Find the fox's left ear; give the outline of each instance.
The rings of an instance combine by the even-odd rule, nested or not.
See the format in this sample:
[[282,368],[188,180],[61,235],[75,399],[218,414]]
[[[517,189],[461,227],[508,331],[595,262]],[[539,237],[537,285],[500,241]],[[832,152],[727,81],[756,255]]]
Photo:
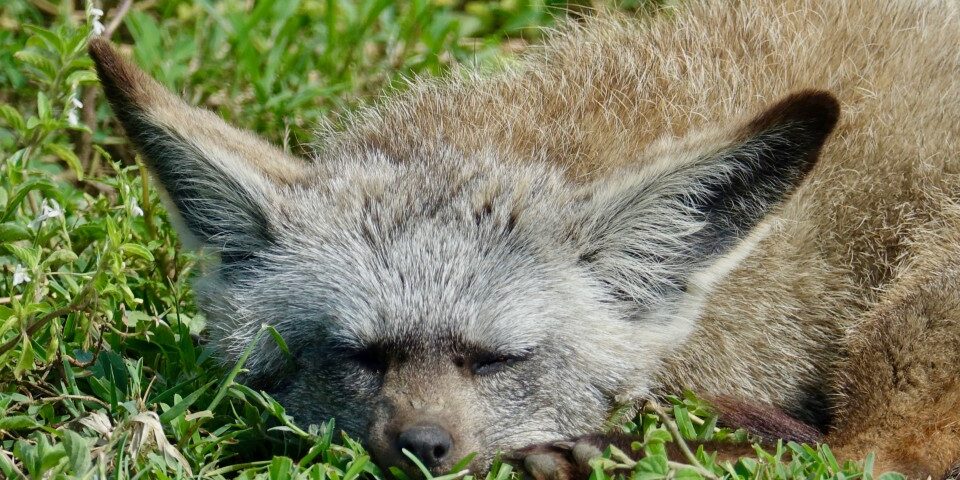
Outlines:
[[588,185],[577,228],[581,231],[580,262],[611,287],[613,294],[650,306],[686,290],[699,279],[696,275],[718,265],[748,239],[761,220],[793,192],[817,162],[821,149],[838,121],[840,110],[838,101],[828,92],[809,90],[788,95],[752,118],[732,127],[664,142],[652,148],[650,161],[631,171],[621,171]]
[[235,266],[272,242],[271,208],[276,204],[277,191],[284,185],[296,182],[305,172],[304,162],[283,152],[252,134],[232,127],[211,112],[188,105],[119,54],[107,40],[91,39],[89,49],[108,100],[132,142],[142,154],[149,168],[164,190],[179,233],[188,245],[209,247],[219,253],[225,267]]

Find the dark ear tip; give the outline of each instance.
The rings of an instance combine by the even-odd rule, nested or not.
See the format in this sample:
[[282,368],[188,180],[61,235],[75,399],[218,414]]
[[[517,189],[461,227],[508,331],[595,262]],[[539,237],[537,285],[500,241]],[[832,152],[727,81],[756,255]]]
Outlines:
[[98,63],[101,63],[103,59],[106,55],[115,55],[115,51],[110,42],[109,41],[99,37],[94,37],[89,40],[88,47],[88,52],[93,59]]
[[828,91],[822,90],[804,90],[790,95],[784,101],[792,101],[791,110],[795,111],[799,117],[804,117],[825,128],[827,133],[833,130],[839,120],[841,112],[841,106],[839,101],[833,94]]
[[107,40],[95,37],[89,40],[88,49],[88,53],[94,61],[98,74],[102,83],[109,81],[116,77],[116,72],[123,69],[123,63],[125,62],[112,44]]
[[801,126],[821,141],[832,132],[839,120],[841,112],[841,104],[831,92],[823,90],[810,89],[795,92],[788,95],[771,106],[751,122],[749,128],[754,133],[767,130],[778,126],[793,125]]
[[115,108],[124,107],[130,104],[144,104],[157,95],[153,93],[156,89],[154,81],[131,62],[125,59],[111,42],[105,39],[95,37],[89,40],[88,52],[95,64],[98,76],[108,99]]

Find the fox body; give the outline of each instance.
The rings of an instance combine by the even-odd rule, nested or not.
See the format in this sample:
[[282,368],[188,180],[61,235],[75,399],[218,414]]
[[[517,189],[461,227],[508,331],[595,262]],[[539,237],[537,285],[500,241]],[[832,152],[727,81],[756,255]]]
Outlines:
[[606,12],[568,23],[518,61],[495,72],[456,71],[447,78],[417,80],[408,91],[351,115],[343,129],[326,131],[311,160],[295,158],[204,111],[187,106],[98,39],[90,45],[101,79],[118,117],[162,186],[185,241],[216,251],[220,260],[195,286],[223,359],[234,360],[264,323],[276,326],[293,351],[292,360],[265,341],[248,360],[251,381],[270,389],[301,424],[336,418],[339,426],[366,441],[380,462],[409,466],[399,449],[408,448],[439,472],[471,452],[479,452],[472,467],[483,470],[495,453],[598,433],[615,403],[687,390],[767,405],[817,427],[840,455],[854,459],[876,450],[880,465],[910,474],[942,476],[960,457],[960,181],[960,5],[950,1],[805,0],[733,2],[691,0],[664,14],[642,19]]

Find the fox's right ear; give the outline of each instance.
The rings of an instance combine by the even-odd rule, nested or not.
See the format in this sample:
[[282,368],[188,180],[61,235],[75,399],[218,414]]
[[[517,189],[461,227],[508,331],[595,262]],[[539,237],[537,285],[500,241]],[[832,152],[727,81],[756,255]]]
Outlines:
[[657,305],[692,292],[701,295],[737,261],[763,232],[762,220],[787,199],[816,164],[821,150],[837,123],[840,115],[840,103],[829,91],[805,90],[788,95],[747,119],[734,119],[721,128],[709,128],[680,139],[667,138],[649,151],[650,161],[635,169],[619,171],[586,187],[591,197],[583,206],[582,226],[587,232],[582,243],[581,264],[593,271],[619,296],[634,300],[643,305]]
[[122,57],[108,41],[94,38],[90,41],[89,52],[95,63],[99,78],[115,114],[165,192],[180,234],[188,245],[210,247],[218,251],[225,266],[249,257],[272,241],[270,214],[279,186],[296,182],[304,173],[304,162],[270,145],[253,134],[231,127],[213,113],[186,104],[133,64]]

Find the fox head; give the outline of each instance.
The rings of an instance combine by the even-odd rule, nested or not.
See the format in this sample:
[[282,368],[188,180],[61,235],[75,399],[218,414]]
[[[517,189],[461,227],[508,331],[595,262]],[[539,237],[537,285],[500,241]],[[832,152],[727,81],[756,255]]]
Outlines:
[[440,143],[424,149],[410,145],[411,159],[395,159],[376,145],[338,142],[309,161],[291,156],[252,135],[229,126],[212,113],[186,105],[121,56],[106,41],[92,40],[90,51],[113,110],[152,171],[185,242],[217,254],[218,260],[195,287],[223,360],[234,361],[264,323],[276,327],[293,353],[285,356],[272,342],[262,342],[247,362],[248,380],[271,391],[300,424],[316,423],[335,417],[338,425],[366,442],[380,463],[412,468],[401,450],[407,449],[438,473],[472,452],[478,453],[471,467],[483,471],[497,452],[592,432],[602,427],[616,399],[644,396],[659,363],[691,330],[709,288],[755,243],[762,220],[802,182],[838,119],[839,105],[828,92],[795,92],[748,119],[718,119],[718,126],[681,139],[662,141],[637,154],[637,165],[585,182],[576,182],[548,162],[514,158],[495,149],[464,151]]

